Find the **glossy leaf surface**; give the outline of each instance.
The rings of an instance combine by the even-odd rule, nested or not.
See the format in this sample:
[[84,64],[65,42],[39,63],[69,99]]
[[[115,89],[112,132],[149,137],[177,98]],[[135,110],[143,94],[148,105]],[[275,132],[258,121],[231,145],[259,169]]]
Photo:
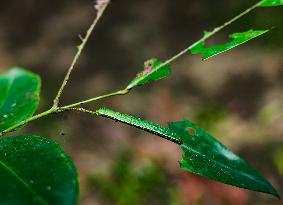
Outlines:
[[0,132],[22,121],[27,119],[32,116],[36,109],[39,103],[40,87],[41,82],[39,76],[32,73],[19,68],[12,68],[0,76]]
[[162,65],[162,63],[156,59],[152,59],[147,61],[144,63],[144,70],[141,72],[137,74],[136,78],[135,78],[131,81],[127,87],[127,89],[131,89],[136,86],[142,85],[154,80],[159,80],[166,77],[170,75],[170,70],[169,65]]
[[222,53],[227,51],[242,44],[255,38],[269,31],[270,30],[249,30],[249,31],[238,33],[231,34],[229,37],[232,39],[231,41],[224,44],[210,47],[205,47],[205,42],[203,41],[196,45],[190,50],[192,54],[203,54],[203,60],[205,60]]
[[72,205],[76,204],[78,193],[78,183],[76,170],[71,160],[63,151],[58,144],[45,138],[34,136],[17,136],[15,137],[8,137],[0,140],[0,204],[23,205]]
[[269,7],[278,6],[282,6],[283,4],[283,0],[263,0],[259,2],[258,5],[260,7]]
[[168,123],[168,127],[164,127],[154,123],[146,121],[136,117],[116,112],[106,108],[102,108],[96,111],[98,115],[112,119],[144,130],[176,143],[180,145],[184,153],[180,165],[183,169],[208,178],[227,184],[260,192],[265,192],[277,196],[279,195],[269,182],[265,179],[253,168],[247,163],[210,135],[197,126],[187,120],[179,122],[172,122]]
[[182,140],[181,148],[184,152],[183,157],[179,165],[184,169],[199,175],[227,184],[260,192],[268,193],[279,197],[279,195],[269,182],[264,178],[252,167],[217,140],[196,125],[186,120],[178,122],[173,122],[169,123],[169,127],[181,136]]

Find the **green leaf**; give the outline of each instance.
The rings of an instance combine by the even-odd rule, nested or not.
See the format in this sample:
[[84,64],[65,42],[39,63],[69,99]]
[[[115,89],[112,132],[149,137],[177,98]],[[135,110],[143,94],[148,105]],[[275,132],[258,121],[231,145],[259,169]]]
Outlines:
[[259,2],[257,6],[260,7],[269,7],[278,6],[282,6],[283,4],[283,0],[263,0]]
[[233,40],[222,45],[220,45],[209,47],[205,47],[205,43],[206,42],[202,41],[194,46],[190,50],[192,54],[203,54],[203,60],[205,60],[222,53],[227,51],[242,44],[263,34],[269,31],[270,30],[250,30],[248,31],[239,33],[235,33],[228,36]]
[[199,175],[227,184],[260,192],[268,193],[273,195],[279,197],[277,192],[268,181],[264,178],[251,166],[217,140],[196,125],[186,120],[184,121],[169,123],[169,128],[182,136],[182,142],[181,147],[184,152],[183,157],[180,163],[181,168]]
[[149,60],[144,63],[144,69],[142,72],[138,73],[136,77],[131,81],[127,87],[127,89],[131,89],[136,86],[142,85],[154,80],[159,80],[166,77],[170,75],[170,68],[168,64],[163,65],[161,62],[154,58]]
[[19,68],[12,68],[0,76],[0,128],[0,132],[1,132],[14,125],[22,121],[27,119],[32,116],[36,109],[39,103],[40,87],[41,84],[39,76],[32,73]]
[[14,137],[8,137],[0,140],[0,204],[13,205],[73,205],[77,203],[78,189],[77,173],[72,161],[64,152],[58,144],[45,138],[34,136],[18,136]]
[[122,122],[154,134],[171,141],[179,144],[184,153],[180,164],[181,168],[196,174],[221,182],[227,184],[260,192],[268,193],[279,197],[279,195],[269,182],[265,179],[253,168],[247,163],[210,135],[194,124],[186,120],[179,122],[172,122],[168,123],[168,127],[164,127],[154,123],[146,121],[136,117],[116,112],[106,108],[102,108],[96,111],[98,115]]

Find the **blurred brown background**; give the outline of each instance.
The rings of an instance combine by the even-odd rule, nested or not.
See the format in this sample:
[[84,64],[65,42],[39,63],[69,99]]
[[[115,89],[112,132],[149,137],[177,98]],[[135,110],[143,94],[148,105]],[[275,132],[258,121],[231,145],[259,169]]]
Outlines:
[[[126,96],[109,99],[85,106],[91,110],[103,105],[122,112],[133,114],[164,125],[169,121],[175,121],[187,118],[206,129],[234,151],[249,162],[271,181],[281,194],[283,190],[283,95],[282,91],[283,81],[283,7],[258,9],[223,31],[209,41],[210,44],[225,42],[229,33],[245,31],[251,28],[260,29],[275,27],[271,32],[245,45],[206,61],[201,61],[200,56],[187,55],[172,64],[172,77],[140,87]],[[109,204],[130,205],[137,204],[215,205],[280,204],[283,202],[270,196],[232,187],[198,177],[179,169],[178,162],[181,158],[181,152],[177,146],[158,137],[133,128],[104,119],[93,117],[78,113],[69,113],[43,119],[29,125],[23,132],[27,133],[31,132],[58,140],[73,158],[78,169],[81,185],[80,204],[84,205]],[[112,3],[99,23],[80,60],[65,91],[62,105],[123,88],[143,66],[144,61],[153,57],[164,60],[172,56],[202,36],[203,30],[211,30],[250,6],[257,1],[233,0],[222,1],[218,0],[112,0]],[[78,35],[83,34],[95,16],[94,2],[90,0],[40,0],[27,0],[23,1],[9,0],[0,0],[0,72],[15,65],[29,69],[41,75],[43,81],[42,90],[41,111],[49,107],[79,43]]]

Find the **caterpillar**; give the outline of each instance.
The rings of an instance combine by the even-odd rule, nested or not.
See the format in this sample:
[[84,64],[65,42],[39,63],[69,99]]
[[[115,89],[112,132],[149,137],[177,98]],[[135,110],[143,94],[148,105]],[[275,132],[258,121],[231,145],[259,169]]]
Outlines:
[[135,127],[143,130],[156,135],[173,142],[178,144],[182,144],[181,140],[180,139],[175,132],[174,132],[170,129],[148,121],[129,115],[120,113],[107,108],[101,108],[95,111],[100,116],[104,117]]

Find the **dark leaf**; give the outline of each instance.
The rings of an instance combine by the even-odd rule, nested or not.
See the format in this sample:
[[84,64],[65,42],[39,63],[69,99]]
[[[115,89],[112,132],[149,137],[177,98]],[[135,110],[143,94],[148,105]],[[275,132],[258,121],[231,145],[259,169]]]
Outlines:
[[73,163],[69,157],[64,152],[58,144],[45,138],[34,136],[18,136],[14,137],[8,137],[0,140],[0,204],[15,205],[72,205],[76,204],[78,195],[78,188],[77,173]]

